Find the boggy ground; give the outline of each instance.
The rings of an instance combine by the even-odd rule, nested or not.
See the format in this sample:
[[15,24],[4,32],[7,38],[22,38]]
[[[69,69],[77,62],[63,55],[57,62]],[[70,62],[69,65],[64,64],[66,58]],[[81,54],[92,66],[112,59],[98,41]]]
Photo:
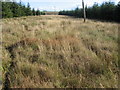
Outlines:
[[117,88],[118,84],[118,47],[117,43],[118,33],[118,24],[116,23],[103,22],[97,21],[89,20],[85,23],[83,23],[83,19],[73,18],[67,16],[51,15],[46,15],[44,16],[35,16],[16,18],[7,19],[3,19],[2,26],[3,24],[2,35],[2,55],[3,83],[3,87],[8,88],[8,87],[21,88],[72,88],[76,87],[77,88],[81,87],[94,88]]

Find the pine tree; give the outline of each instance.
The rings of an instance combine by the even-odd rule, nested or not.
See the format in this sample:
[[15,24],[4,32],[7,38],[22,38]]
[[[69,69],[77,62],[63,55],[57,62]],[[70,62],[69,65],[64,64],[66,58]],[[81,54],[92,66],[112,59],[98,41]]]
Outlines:
[[13,17],[13,14],[11,10],[10,5],[12,3],[8,2],[2,2],[2,17],[7,18],[9,18]]
[[18,16],[25,16],[25,10],[24,12],[25,6],[23,5],[22,4],[21,0],[20,0],[19,5],[19,13],[20,15]]
[[36,15],[40,15],[40,11],[38,9],[36,12]]
[[[105,2],[103,3],[101,4],[103,5],[99,5],[96,3],[91,7],[86,8],[87,12],[86,10],[87,16],[87,18],[94,19],[104,20],[111,21],[115,21],[120,22],[120,1],[117,6],[116,4],[115,6],[114,2]],[[77,7],[74,11],[72,10],[68,11],[64,11],[64,10],[59,12],[59,15],[66,15],[73,16],[71,15],[79,17],[81,17],[79,18],[83,17],[83,9],[79,9]]]
[[31,10],[29,2],[27,5],[26,12],[26,16],[28,16],[32,15],[32,11]]
[[36,13],[36,12],[34,8],[32,10],[32,15],[34,15],[35,17]]
[[12,2],[11,9],[13,13],[13,17],[17,17],[21,16],[20,7],[16,2]]
[[119,1],[116,7],[116,13],[115,18],[116,16],[116,21],[120,22],[120,1]]
[[0,20],[2,17],[2,2],[0,0]]

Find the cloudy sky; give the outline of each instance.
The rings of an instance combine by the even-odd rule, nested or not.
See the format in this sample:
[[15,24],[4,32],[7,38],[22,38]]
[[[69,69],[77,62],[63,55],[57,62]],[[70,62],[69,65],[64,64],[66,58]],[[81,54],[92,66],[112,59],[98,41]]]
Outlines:
[[[80,7],[81,8],[82,7],[81,2],[82,4],[82,0],[21,0],[25,5],[28,3],[26,2],[29,2],[32,8],[38,9],[41,10],[53,11],[68,10],[75,9],[76,7]],[[85,1],[85,5],[90,6],[92,6],[96,1],[99,5],[100,4],[105,1],[110,1],[115,2],[116,5],[119,1],[120,0],[83,0]],[[19,2],[20,0],[16,0]]]

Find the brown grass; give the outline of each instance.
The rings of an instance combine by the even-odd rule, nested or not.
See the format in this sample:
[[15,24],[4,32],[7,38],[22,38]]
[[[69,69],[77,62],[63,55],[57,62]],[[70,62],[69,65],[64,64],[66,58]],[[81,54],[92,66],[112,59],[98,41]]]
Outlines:
[[118,24],[116,23],[103,22],[87,20],[84,24],[82,19],[81,19],[64,16],[54,15],[56,16],[48,15],[43,16],[35,16],[25,17],[10,19],[3,19],[3,28],[2,33],[3,39],[2,43],[3,47],[2,57],[3,61],[3,87],[7,88],[8,87],[36,88],[74,88],[74,87],[78,88],[82,87],[93,88],[117,88],[118,80],[118,48],[117,44],[118,32]]

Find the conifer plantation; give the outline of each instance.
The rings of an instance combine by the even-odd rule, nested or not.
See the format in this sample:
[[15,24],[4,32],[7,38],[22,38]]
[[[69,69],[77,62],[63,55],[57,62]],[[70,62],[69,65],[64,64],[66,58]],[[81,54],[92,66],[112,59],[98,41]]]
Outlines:
[[[117,5],[116,6],[114,2],[105,2],[100,5],[97,3],[93,3],[95,4],[91,7],[87,7],[86,5],[85,11],[86,9],[86,14],[88,19],[93,19],[102,20],[111,21],[115,21],[120,22],[120,3],[119,1]],[[59,15],[66,15],[73,16],[81,18],[83,18],[83,9],[77,7],[75,10],[70,10],[66,11],[64,10],[59,12]]]
[[19,17],[24,16],[30,16],[34,15],[32,16],[39,15],[44,15],[45,13],[44,12],[40,12],[40,10],[36,10],[33,8],[32,10],[29,3],[28,2],[26,7],[23,3],[22,5],[22,2],[16,3],[18,2],[2,2],[2,17],[5,18]]

